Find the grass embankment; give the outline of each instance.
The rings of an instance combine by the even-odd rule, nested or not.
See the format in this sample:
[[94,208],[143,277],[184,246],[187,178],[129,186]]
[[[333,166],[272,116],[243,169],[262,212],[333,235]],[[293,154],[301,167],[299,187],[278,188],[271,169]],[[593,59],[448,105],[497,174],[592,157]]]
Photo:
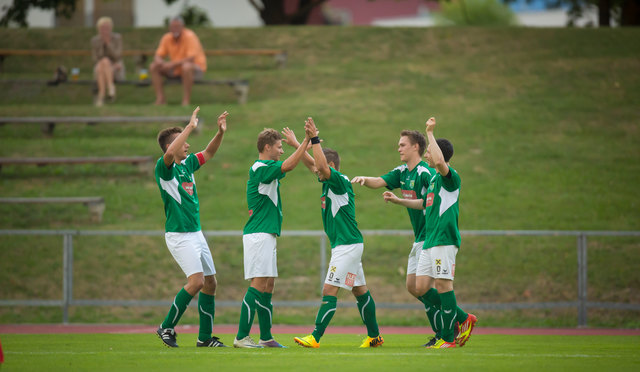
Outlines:
[[[202,223],[204,230],[240,230],[246,219],[245,183],[249,166],[256,157],[255,137],[262,128],[289,126],[302,135],[303,119],[313,115],[326,145],[341,152],[343,172],[348,175],[382,175],[400,163],[396,151],[398,132],[406,128],[422,130],[429,115],[438,118],[437,136],[451,138],[456,150],[452,163],[462,176],[460,229],[639,230],[640,224],[637,185],[640,180],[640,142],[637,104],[640,100],[640,30],[431,28],[413,29],[281,27],[260,29],[197,30],[206,48],[284,48],[290,53],[286,69],[276,69],[268,57],[210,57],[207,78],[248,78],[252,84],[247,105],[239,106],[230,87],[195,86],[193,104],[201,106],[203,132],[189,139],[193,149],[202,149],[215,132],[215,118],[221,111],[229,111],[229,131],[216,158],[197,174]],[[163,212],[154,179],[127,166],[7,167],[2,168],[0,191],[1,196],[56,196],[101,195],[108,205],[101,225],[92,224],[83,206],[0,206],[0,228],[162,230]],[[576,259],[574,238],[469,238],[463,239],[455,288],[460,302],[569,301],[576,300]],[[76,240],[74,298],[170,299],[184,280],[160,238],[83,238]],[[160,155],[155,136],[164,125],[62,125],[58,125],[52,138],[44,138],[36,126],[6,125],[0,128],[0,156],[73,156]],[[120,86],[116,103],[96,110],[87,86],[50,86],[1,82],[0,111],[1,116],[76,115],[188,115],[192,108],[180,108],[181,89],[177,86],[166,87],[171,105],[162,108],[150,105],[154,98],[150,88]],[[61,239],[2,236],[0,240],[0,298],[61,298]],[[639,302],[638,239],[590,239],[589,301]],[[369,283],[378,302],[413,302],[404,291],[404,271],[411,238],[367,238],[364,262]],[[281,277],[275,299],[317,299],[317,240],[285,237],[279,249]],[[284,229],[322,229],[317,200],[321,188],[302,166],[283,179]],[[93,29],[79,30],[4,30],[2,48],[87,48]],[[409,222],[403,209],[382,203],[381,191],[356,187],[358,223],[362,229],[409,229]],[[242,280],[240,238],[212,240],[220,284],[218,299],[239,301],[247,283]],[[90,78],[91,61],[82,59],[8,57],[4,63],[3,79],[50,78],[56,66],[79,67],[83,78]],[[575,310],[480,313],[488,324],[575,325]],[[166,309],[79,309],[73,309],[73,321],[156,321]],[[603,326],[638,326],[637,313],[590,311],[590,324]],[[59,321],[59,309],[40,309],[23,314],[0,308],[0,321]],[[153,48],[163,30],[123,30],[126,49]],[[423,321],[421,312],[389,312],[387,323]],[[235,311],[220,309],[220,319],[235,322]],[[126,60],[129,77],[135,79],[135,61]],[[302,321],[294,310],[281,321]],[[345,322],[359,321],[354,312]]]

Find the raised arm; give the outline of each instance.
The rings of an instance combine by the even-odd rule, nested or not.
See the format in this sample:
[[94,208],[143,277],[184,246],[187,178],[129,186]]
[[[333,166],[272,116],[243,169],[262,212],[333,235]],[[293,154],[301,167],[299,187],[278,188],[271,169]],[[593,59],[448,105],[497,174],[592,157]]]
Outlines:
[[281,171],[284,173],[288,172],[294,169],[302,158],[305,153],[306,153],[306,149],[310,139],[307,134],[304,139],[302,144],[282,163],[281,167]]
[[197,128],[198,122],[197,114],[200,109],[199,105],[193,112],[190,121],[185,128],[175,139],[168,147],[163,157],[164,162],[167,167],[171,166],[174,162],[176,152],[181,151],[188,137],[193,130]]
[[330,179],[331,171],[323,151],[320,141],[316,135],[318,131],[312,118],[309,116],[305,123],[305,131],[307,136],[313,136],[312,146],[313,156],[317,170],[317,173],[320,178],[325,180]]
[[431,117],[426,123],[426,131],[429,147],[430,155],[433,162],[438,173],[443,176],[447,176],[449,172],[449,168],[447,164],[444,159],[442,152],[438,145],[433,133],[434,129],[436,125],[436,121],[434,117]]
[[228,115],[227,110],[218,117],[217,121],[218,131],[211,141],[209,143],[206,148],[202,151],[203,157],[204,155],[205,162],[211,159],[215,154],[222,143],[223,137],[226,131],[226,119]]
[[[297,150],[300,145],[293,131],[287,127],[283,129],[282,134],[284,138],[283,141],[287,144]],[[315,162],[313,158],[307,151],[305,151],[302,158],[303,163],[312,173],[316,174],[317,170],[315,166]]]
[[369,188],[375,189],[387,186],[387,182],[383,179],[384,178],[378,177],[377,177],[355,176],[351,181],[351,183],[357,183],[363,186],[365,186]]
[[395,204],[401,205],[413,209],[423,209],[423,199],[403,199],[399,198],[394,194],[390,191],[384,191],[383,196],[385,202],[391,202]]

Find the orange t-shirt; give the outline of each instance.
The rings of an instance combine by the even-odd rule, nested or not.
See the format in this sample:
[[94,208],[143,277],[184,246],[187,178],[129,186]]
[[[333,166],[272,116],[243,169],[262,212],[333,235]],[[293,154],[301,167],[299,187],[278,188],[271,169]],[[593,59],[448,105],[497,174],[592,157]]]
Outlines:
[[[199,66],[202,71],[206,71],[206,57],[203,48],[197,35],[192,31],[186,28],[182,30],[180,37],[176,40],[170,32],[165,34],[160,41],[159,45],[155,53],[156,56],[165,57],[168,55],[170,60],[173,61],[179,60],[190,57],[194,57],[194,63]],[[175,72],[178,76],[181,72],[181,67],[176,67]]]

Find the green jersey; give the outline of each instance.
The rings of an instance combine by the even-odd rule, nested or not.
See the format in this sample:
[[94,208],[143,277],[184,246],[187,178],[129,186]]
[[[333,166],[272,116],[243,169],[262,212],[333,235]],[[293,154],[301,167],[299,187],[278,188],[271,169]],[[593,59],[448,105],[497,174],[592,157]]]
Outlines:
[[165,228],[165,232],[195,232],[201,230],[199,211],[199,203],[195,181],[194,174],[205,162],[203,155],[200,153],[188,155],[180,164],[174,163],[167,167],[164,162],[163,156],[159,158],[156,164],[155,171],[155,178],[163,200],[166,219]]
[[453,245],[459,248],[461,241],[460,233],[458,227],[459,205],[459,197],[461,184],[461,180],[458,174],[453,168],[449,167],[449,173],[446,177],[437,173],[431,178],[427,194],[423,200],[423,204],[426,214],[426,223],[430,227],[426,237],[423,249],[427,249],[437,246]]
[[[430,178],[437,172],[428,166],[426,162],[420,161],[411,171],[406,164],[400,165],[381,177],[387,184],[387,189],[392,190],[397,188],[401,189],[403,198],[408,199],[422,199],[426,193]],[[408,208],[406,208],[413,228],[415,238],[415,242],[420,242],[425,241],[426,231],[429,227],[425,224],[425,211]]]
[[330,241],[332,250],[335,246],[355,244],[364,242],[362,236],[357,226],[355,215],[355,195],[351,184],[348,177],[344,175],[332,168],[330,168],[331,173],[329,179],[322,181],[322,194],[321,198],[322,208],[322,218],[325,231]]
[[249,179],[247,182],[247,200],[249,215],[249,219],[244,227],[243,234],[262,233],[269,233],[280,236],[283,216],[282,213],[282,206],[279,189],[280,184],[279,180],[286,176],[281,169],[283,161],[265,160],[256,160],[249,172]]

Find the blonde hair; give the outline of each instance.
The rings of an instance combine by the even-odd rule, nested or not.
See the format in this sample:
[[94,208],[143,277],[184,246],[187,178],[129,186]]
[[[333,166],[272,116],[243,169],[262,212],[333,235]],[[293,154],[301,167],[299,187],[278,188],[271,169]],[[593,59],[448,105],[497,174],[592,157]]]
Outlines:
[[113,26],[113,22],[111,18],[106,16],[102,16],[104,17],[99,18],[96,23],[96,27],[99,29],[103,24],[109,24],[112,28]]

